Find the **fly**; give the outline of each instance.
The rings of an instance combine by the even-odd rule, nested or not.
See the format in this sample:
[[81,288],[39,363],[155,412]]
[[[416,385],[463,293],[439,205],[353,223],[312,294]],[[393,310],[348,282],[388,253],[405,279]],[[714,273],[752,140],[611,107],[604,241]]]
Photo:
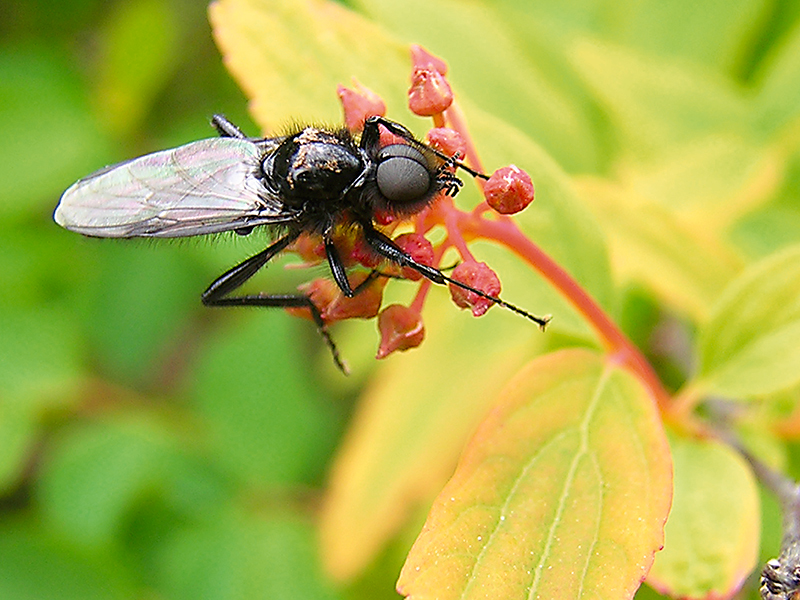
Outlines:
[[[201,140],[106,167],[76,182],[63,193],[53,218],[62,227],[87,236],[104,238],[183,237],[231,231],[246,235],[259,226],[271,227],[275,240],[270,246],[222,274],[201,295],[206,306],[255,306],[289,308],[307,308],[340,369],[346,370],[318,308],[306,294],[270,294],[230,295],[277,255],[304,234],[320,235],[333,278],[345,297],[354,297],[364,286],[351,286],[344,263],[334,242],[334,232],[341,227],[356,227],[372,251],[399,266],[411,268],[438,285],[452,284],[496,303],[544,326],[548,319],[539,318],[511,304],[451,278],[432,266],[421,264],[375,227],[375,216],[380,212],[408,217],[427,207],[440,192],[454,197],[464,183],[452,172],[455,166],[475,177],[487,178],[454,158],[447,156],[416,139],[406,127],[382,117],[369,117],[358,141],[347,130],[306,127],[290,135],[262,139],[250,138],[224,117],[216,114],[211,121],[221,137]],[[381,144],[380,126],[394,134],[400,143]]]

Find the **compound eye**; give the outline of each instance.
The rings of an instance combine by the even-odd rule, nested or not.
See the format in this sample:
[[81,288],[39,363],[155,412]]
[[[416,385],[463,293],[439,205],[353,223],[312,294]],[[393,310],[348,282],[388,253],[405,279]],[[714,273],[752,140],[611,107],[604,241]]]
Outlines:
[[377,184],[380,192],[389,202],[406,203],[415,201],[425,196],[431,187],[432,175],[426,159],[422,152],[412,146],[405,144],[394,144],[381,149],[378,155],[377,178]]

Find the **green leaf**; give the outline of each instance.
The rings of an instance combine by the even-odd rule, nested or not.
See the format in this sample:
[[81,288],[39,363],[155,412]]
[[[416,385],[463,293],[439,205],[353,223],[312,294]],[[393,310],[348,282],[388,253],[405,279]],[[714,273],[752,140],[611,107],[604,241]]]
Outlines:
[[754,257],[762,258],[787,246],[800,243],[800,206],[794,207],[769,205],[752,213],[737,222],[731,236],[736,241],[737,245]]
[[794,246],[754,264],[732,282],[719,299],[708,322],[700,329],[698,354],[700,363],[697,384],[708,393],[741,398],[778,392],[800,382],[800,345],[796,344],[800,336],[800,247]]
[[659,202],[643,196],[628,187],[596,179],[583,179],[578,186],[581,195],[609,237],[613,265],[623,280],[633,280],[643,285],[669,307],[679,310],[696,318],[706,318],[713,303],[740,267],[738,257],[721,241],[708,235],[704,229],[686,222]]
[[732,448],[713,441],[698,441],[672,438],[672,445],[675,473],[673,505],[665,531],[665,548],[658,554],[647,581],[663,593],[673,597],[689,598],[732,597],[755,567],[758,556],[760,521],[759,492],[751,470],[742,458]]
[[633,190],[645,197],[653,199],[708,236],[709,230],[718,231],[720,238],[736,219],[765,203],[774,196],[784,168],[783,162],[772,150],[748,141],[742,136],[725,132],[699,137],[668,152],[657,163],[633,168],[624,175]]
[[734,71],[771,5],[763,0],[706,0],[702,2],[683,0],[665,2],[650,0],[643,2],[632,1],[608,4],[617,19],[609,19],[612,28],[616,30],[615,40],[653,55],[679,57],[685,60],[704,65],[720,73],[729,74]]
[[140,243],[122,243],[115,241],[86,240],[72,235],[75,255],[87,245],[94,249],[87,277],[71,282],[82,294],[82,311],[83,325],[96,348],[103,366],[125,379],[136,381],[145,379],[164,368],[161,362],[168,344],[175,342],[176,334],[184,327],[193,311],[201,308],[199,296],[206,282],[181,250],[169,245],[150,246]]
[[27,462],[28,454],[32,451],[36,438],[36,420],[32,415],[29,407],[20,405],[0,396],[0,494],[15,485],[22,476]]
[[26,523],[4,520],[0,524],[0,597],[15,600],[122,600],[140,596],[140,592],[132,586],[125,571],[118,562],[106,554],[94,556],[83,555],[62,540],[57,540],[43,528]]
[[83,96],[79,76],[60,54],[35,47],[16,46],[13,51],[6,47],[0,50],[0,104],[3,108],[3,117],[0,121],[0,180],[3,186],[3,198],[0,204],[0,216],[6,226],[11,219],[50,214],[55,207],[59,195],[75,179],[99,164],[109,144],[90,115],[88,99]]
[[760,75],[761,81],[760,89],[756,98],[757,124],[766,135],[771,136],[781,133],[781,130],[795,122],[800,116],[800,106],[796,100],[800,95],[800,23],[798,23],[784,42],[778,46],[772,54],[766,58]]
[[598,2],[594,0],[569,0],[565,2],[532,2],[524,0],[504,0],[491,3],[512,23],[517,24],[520,32],[535,31],[538,38],[538,28],[563,31],[569,36],[580,37],[587,34],[633,48],[652,55],[678,58],[684,61],[702,64],[719,73],[728,74],[737,69],[754,36],[760,32],[765,14],[773,6],[762,0],[706,0],[702,2],[683,0],[664,2],[657,0],[620,0],[616,2]]
[[653,400],[635,378],[599,355],[585,350],[563,350],[530,362],[505,390],[464,451],[455,474],[435,501],[424,528],[411,551],[398,582],[398,592],[412,598],[480,598],[563,597],[629,597],[635,591],[661,545],[671,494],[671,460]]
[[139,499],[162,486],[168,465],[176,454],[169,436],[152,422],[136,417],[119,416],[115,419],[71,429],[57,440],[48,454],[39,485],[38,494],[44,514],[57,530],[66,533],[74,542],[95,546],[109,545],[115,537],[126,514]]
[[313,324],[293,318],[282,311],[258,310],[244,314],[209,339],[192,371],[192,397],[202,416],[207,419],[210,451],[215,460],[246,483],[259,485],[303,481],[309,481],[320,469],[336,435],[335,420],[328,404],[324,403],[309,374],[312,368],[301,349],[301,330],[311,336],[316,335]]
[[231,514],[221,514],[214,522],[178,533],[165,545],[158,563],[164,588],[169,592],[168,597],[178,600],[203,598],[208,600],[263,599],[331,600],[338,597],[321,575],[312,526],[303,519],[293,514],[259,514],[241,511]]
[[80,365],[83,348],[69,313],[55,308],[46,308],[40,305],[33,308],[12,307],[1,303],[0,308],[4,316],[0,321],[0,397],[37,409],[63,401],[64,396],[74,391],[75,385],[81,373]]
[[103,59],[99,69],[100,76],[96,93],[105,119],[114,131],[128,133],[140,124],[155,97],[177,65],[180,51],[178,42],[182,21],[172,10],[172,5],[158,0],[133,0],[116,5],[102,33],[100,55]]
[[3,316],[0,320],[0,490],[11,488],[18,483],[29,460],[29,455],[38,437],[41,417],[49,410],[75,401],[78,383],[82,377],[81,360],[83,350],[79,334],[68,312],[52,307],[45,308],[40,304],[32,307],[9,305],[4,298],[0,305]]
[[456,310],[443,290],[432,290],[425,307],[426,339],[421,346],[407,353],[393,355],[382,364],[363,396],[346,438],[336,457],[321,519],[321,538],[327,570],[340,580],[351,579],[370,563],[386,543],[402,526],[414,508],[429,503],[449,477],[465,442],[507,382],[545,343],[545,336],[533,326],[521,322],[518,316],[495,308],[479,319]]
[[739,91],[727,80],[696,67],[671,60],[643,55],[630,48],[597,41],[579,40],[572,49],[571,56],[575,66],[611,119],[612,123],[623,139],[626,153],[636,162],[643,162],[672,151],[674,146],[713,132],[745,132],[749,123],[749,106]]
[[[359,0],[358,7],[389,30],[402,35],[407,44],[420,44],[444,59],[449,67],[448,75],[459,101],[467,101],[486,112],[513,122],[516,127],[547,150],[566,171],[594,171],[605,159],[602,142],[598,142],[594,110],[579,81],[567,64],[560,50],[564,43],[563,38],[552,35],[548,26],[532,19],[526,23],[533,27],[521,29],[504,7],[490,2],[460,2],[456,0],[415,0],[400,2],[389,0]],[[406,78],[409,67],[405,66],[394,75]]]

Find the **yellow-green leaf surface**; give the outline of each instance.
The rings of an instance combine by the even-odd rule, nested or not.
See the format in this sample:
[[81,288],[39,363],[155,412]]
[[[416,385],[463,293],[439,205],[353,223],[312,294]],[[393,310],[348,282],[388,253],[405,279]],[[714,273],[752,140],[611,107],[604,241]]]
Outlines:
[[755,566],[758,555],[760,523],[759,493],[752,472],[742,458],[729,447],[713,441],[697,441],[673,438],[672,445],[675,474],[673,505],[665,531],[665,549],[657,555],[647,581],[655,588],[672,597],[687,598],[731,598]]
[[[386,96],[390,90],[397,97],[404,97],[409,69],[408,46],[403,46],[374,24],[337,3],[317,0],[219,0],[210,5],[209,13],[216,41],[224,57],[226,66],[251,100],[250,110],[254,120],[267,131],[279,129],[295,119],[333,124],[342,122],[341,110],[336,94],[337,84],[349,85],[354,75],[364,84]],[[400,107],[389,106],[390,112]]]
[[666,208],[677,213],[690,224],[707,235],[725,236],[727,230],[738,218],[767,202],[773,195],[780,181],[783,167],[773,151],[750,142],[738,134],[714,133],[675,147],[654,164],[634,166],[622,176],[633,190],[644,197],[658,201]]
[[634,377],[597,354],[584,350],[565,350],[537,359],[528,365],[500,395],[500,399],[469,444],[454,475],[435,502],[424,529],[412,549],[398,581],[398,591],[413,600],[460,598],[630,598],[650,568],[655,552],[660,549],[672,492],[670,452],[652,399]]
[[114,130],[125,133],[136,127],[146,115],[151,103],[174,69],[179,63],[179,38],[182,21],[169,4],[155,0],[135,0],[118,4],[102,34],[102,49],[99,54],[103,57],[98,93],[101,111]]
[[548,150],[566,171],[594,171],[604,159],[605,150],[595,135],[594,107],[586,96],[575,92],[579,82],[569,71],[560,53],[561,39],[547,37],[551,30],[539,20],[522,32],[514,30],[516,14],[508,3],[452,0],[357,0],[357,6],[393,32],[397,32],[410,42],[421,44],[445,59],[450,67],[448,77],[460,93],[468,95],[482,109],[499,116],[512,115],[518,128]]
[[699,350],[700,367],[699,371],[700,387],[708,392],[733,397],[744,397],[767,394],[783,390],[800,382],[800,276],[800,246],[794,246],[752,265],[728,287],[716,305],[709,321],[700,331]]
[[382,364],[378,374],[361,398],[358,410],[333,468],[321,520],[321,535],[324,561],[329,572],[338,579],[345,580],[357,575],[376,555],[407,519],[411,510],[433,499],[447,480],[468,437],[484,416],[501,389],[546,339],[540,331],[521,321],[518,316],[494,309],[479,320],[456,310],[445,295],[433,289],[424,313],[427,328],[425,341],[421,347],[407,353],[393,355]]
[[700,320],[707,317],[715,300],[739,269],[739,261],[727,247],[705,231],[686,222],[659,202],[644,197],[627,187],[596,179],[585,178],[577,184],[582,197],[610,238],[612,264],[622,278],[639,282],[655,293],[669,306]]
[[[772,55],[767,58],[762,74],[763,78],[760,92],[756,98],[756,108],[758,112],[758,124],[767,135],[781,134],[781,129],[796,122],[800,115],[800,104],[797,100],[800,93],[800,25],[796,24],[791,33],[782,44],[778,44]],[[796,144],[797,134],[795,128],[794,138]]]
[[660,156],[672,146],[714,131],[743,131],[748,121],[748,105],[732,84],[721,77],[698,68],[690,68],[687,63],[647,56],[629,48],[588,40],[580,40],[572,51],[573,62],[581,75],[603,105],[626,142],[631,156],[649,158]]

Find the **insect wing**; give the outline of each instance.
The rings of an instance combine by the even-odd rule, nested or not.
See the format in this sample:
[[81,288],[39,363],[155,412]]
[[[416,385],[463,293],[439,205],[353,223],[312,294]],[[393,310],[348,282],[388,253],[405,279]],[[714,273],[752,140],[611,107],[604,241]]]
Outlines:
[[289,220],[292,215],[285,214],[279,197],[269,191],[257,175],[264,152],[269,149],[268,140],[259,144],[249,140],[226,138],[213,138],[195,142],[173,149],[158,152],[105,168],[75,183],[64,193],[54,214],[55,222],[69,230],[94,237],[180,237],[227,231],[239,228]]

